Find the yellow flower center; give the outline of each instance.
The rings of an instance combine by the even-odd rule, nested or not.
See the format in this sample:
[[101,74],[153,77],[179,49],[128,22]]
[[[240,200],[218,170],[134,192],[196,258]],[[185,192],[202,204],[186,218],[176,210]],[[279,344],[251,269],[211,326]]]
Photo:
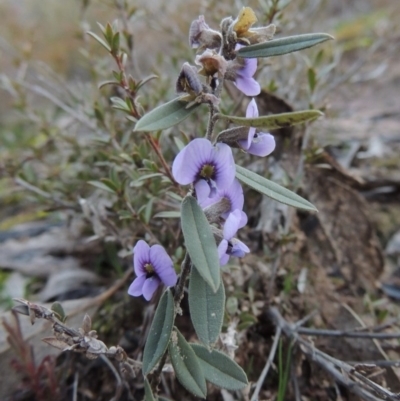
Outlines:
[[215,170],[214,166],[212,165],[207,165],[207,164],[203,166],[200,172],[200,176],[205,179],[209,179],[213,177]]

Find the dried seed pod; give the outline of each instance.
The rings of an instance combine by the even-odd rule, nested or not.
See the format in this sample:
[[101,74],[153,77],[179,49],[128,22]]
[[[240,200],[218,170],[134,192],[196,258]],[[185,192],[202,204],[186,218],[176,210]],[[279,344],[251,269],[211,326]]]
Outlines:
[[202,84],[198,76],[197,69],[186,62],[183,65],[176,84],[176,91],[181,94],[182,92],[197,96],[202,92],[203,88]]

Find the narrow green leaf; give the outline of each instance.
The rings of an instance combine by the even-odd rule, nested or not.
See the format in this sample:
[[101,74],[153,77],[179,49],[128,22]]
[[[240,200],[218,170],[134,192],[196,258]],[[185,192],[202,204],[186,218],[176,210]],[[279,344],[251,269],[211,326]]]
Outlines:
[[119,49],[120,43],[120,33],[118,32],[116,32],[112,39],[112,43],[111,50],[114,54],[117,54]]
[[173,297],[171,292],[168,288],[161,298],[156,311],[144,349],[142,371],[145,376],[152,370],[164,354],[168,346],[168,343],[173,329],[174,313],[174,306]]
[[136,124],[134,131],[153,131],[165,129],[173,126],[184,120],[197,109],[200,104],[198,103],[192,105],[188,108],[186,107],[190,104],[177,98],[154,109],[142,117]]
[[214,293],[210,287],[199,274],[196,269],[192,269],[189,284],[189,293],[188,297],[189,301],[190,316],[197,335],[199,339],[205,346],[210,347],[217,341],[221,330],[224,315],[225,293],[224,286],[222,281],[216,293]]
[[102,182],[98,181],[88,181],[89,184],[100,189],[104,190],[108,192],[110,192],[115,194],[115,190],[111,188],[106,184]]
[[331,35],[324,33],[314,33],[312,34],[306,34],[287,37],[272,40],[258,44],[242,47],[237,53],[240,57],[249,58],[268,57],[281,55],[305,49],[311,47],[328,40],[334,39]]
[[144,383],[145,392],[145,396],[144,401],[157,401],[157,400],[154,396],[152,392],[152,390],[149,382],[146,377]]
[[295,193],[263,177],[255,173],[240,166],[236,165],[236,176],[239,180],[248,185],[257,191],[281,203],[301,209],[312,211],[317,211],[314,205],[309,202]]
[[215,350],[210,351],[205,347],[199,344],[191,344],[191,346],[197,356],[206,379],[208,381],[219,387],[231,390],[238,390],[244,388],[248,383],[246,375],[242,368],[234,361],[222,352]]
[[54,302],[51,306],[51,310],[57,314],[57,318],[62,322],[65,322],[67,318],[67,316],[62,306],[59,302]]
[[324,115],[323,113],[317,110],[306,110],[300,111],[286,113],[276,114],[254,118],[250,118],[231,116],[220,114],[219,117],[241,126],[260,128],[270,130],[288,127],[317,119],[319,117]]
[[94,33],[90,31],[85,32],[92,37],[98,42],[105,48],[110,52],[111,52],[111,48],[104,40]]
[[169,352],[172,364],[177,378],[182,385],[189,391],[195,395],[202,398],[206,398],[207,390],[205,377],[199,361],[194,351],[179,331],[175,328],[174,333],[169,344]]
[[203,279],[207,282],[215,293],[220,286],[220,270],[219,259],[215,239],[206,216],[194,197],[188,196],[182,201],[181,214],[181,224],[186,247],[194,266]]
[[181,216],[181,215],[180,211],[164,211],[158,213],[153,216],[155,218],[180,218]]
[[313,93],[317,83],[317,78],[316,74],[315,69],[310,67],[309,69],[308,67],[308,81],[311,94],[312,93]]

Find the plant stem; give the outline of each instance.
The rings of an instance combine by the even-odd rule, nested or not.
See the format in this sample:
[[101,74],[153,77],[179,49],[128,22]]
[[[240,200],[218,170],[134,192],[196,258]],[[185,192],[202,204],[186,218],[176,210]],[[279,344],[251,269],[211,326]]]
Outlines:
[[162,164],[166,174],[171,181],[174,185],[178,185],[173,177],[169,167],[163,155],[160,150],[159,146],[151,135],[151,134],[147,135],[146,134],[146,138],[158,157],[161,163]]

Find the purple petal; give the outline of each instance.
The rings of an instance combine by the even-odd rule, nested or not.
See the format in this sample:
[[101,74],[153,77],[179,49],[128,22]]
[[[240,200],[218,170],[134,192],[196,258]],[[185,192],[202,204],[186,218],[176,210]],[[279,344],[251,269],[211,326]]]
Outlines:
[[214,149],[210,141],[204,138],[197,138],[192,141],[183,149],[179,152],[174,161],[172,167],[172,174],[177,182],[182,185],[186,185],[194,182],[197,178],[201,168],[212,160],[212,156]]
[[158,287],[161,283],[157,276],[153,276],[145,280],[143,287],[143,297],[148,301],[151,299],[154,293]]
[[197,185],[199,184],[196,184],[196,193],[199,205],[204,209],[209,206],[213,205],[217,203],[222,199],[223,195],[222,196],[223,192],[221,191],[217,191],[219,192],[215,196],[211,198],[202,194],[202,196],[199,196],[199,194],[197,190]]
[[139,276],[147,273],[145,269],[144,266],[146,263],[150,263],[150,248],[148,244],[144,241],[143,240],[139,240],[133,249],[134,255],[134,270],[136,275]]
[[227,264],[229,260],[229,256],[230,257],[228,254],[224,254],[219,260],[220,266],[223,266]]
[[219,190],[222,190],[230,187],[235,178],[236,169],[234,160],[231,148],[227,145],[223,143],[217,143],[215,149],[214,165],[216,170],[215,175],[215,181]]
[[246,118],[257,118],[259,115],[258,108],[254,98],[249,102],[247,109],[246,110]]
[[159,245],[153,245],[150,250],[150,260],[153,267],[157,275],[163,283],[167,286],[172,286],[176,284],[177,278],[173,265],[172,259],[169,256],[163,247]]
[[274,137],[268,133],[258,133],[257,137],[254,138],[250,146],[247,150],[248,153],[258,156],[262,157],[266,156],[270,154],[274,151],[276,145]]
[[223,232],[224,239],[229,241],[230,239],[234,237],[234,236],[238,230],[242,219],[241,211],[237,209],[234,212],[230,213],[224,225]]
[[243,77],[253,77],[257,69],[257,62],[258,64],[257,58],[244,58],[244,66],[237,72]]
[[236,257],[241,257],[245,256],[245,254],[250,252],[250,249],[242,242],[240,240],[234,239],[234,241],[232,241],[232,248],[230,252],[230,255]]
[[229,259],[229,255],[226,253],[228,248],[228,241],[224,239],[223,239],[218,246],[217,252],[218,250],[219,261],[221,266],[225,265],[228,261]]
[[203,179],[201,179],[196,182],[194,186],[196,191],[196,194],[199,204],[209,198],[211,191],[211,189],[208,183]]
[[242,91],[245,95],[250,96],[255,96],[259,95],[261,91],[261,87],[255,79],[251,77],[245,77],[238,75],[235,82],[234,83],[240,91]]
[[243,209],[244,201],[243,189],[241,185],[237,179],[234,179],[234,180],[231,186],[227,189],[219,193],[223,198],[227,198],[230,202],[230,211],[227,213],[225,213],[221,216],[226,219],[230,213],[237,209],[241,210]]
[[142,295],[143,291],[143,285],[146,279],[146,275],[142,275],[138,277],[133,281],[128,290],[128,294],[132,296],[138,296]]
[[249,130],[248,134],[248,138],[245,140],[239,140],[238,143],[241,148],[246,151],[249,149],[256,133],[256,128],[250,127]]

